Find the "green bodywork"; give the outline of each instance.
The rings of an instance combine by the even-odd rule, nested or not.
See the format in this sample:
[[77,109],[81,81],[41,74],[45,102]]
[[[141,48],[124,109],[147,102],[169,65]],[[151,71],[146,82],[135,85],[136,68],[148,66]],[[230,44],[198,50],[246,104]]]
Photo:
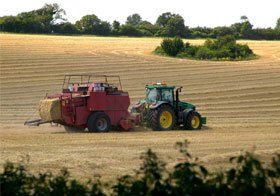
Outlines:
[[[157,84],[153,85],[146,85],[146,98],[141,100],[140,99],[140,104],[145,104],[146,106],[146,108],[152,109],[156,108],[162,104],[167,103],[171,105],[174,109],[176,106],[176,100],[174,90],[175,90],[175,86],[169,86],[161,84]],[[195,110],[196,108],[196,106],[190,103],[181,101],[178,101],[178,109],[179,107],[181,111],[188,109],[191,110]],[[170,92],[170,96],[173,96],[168,100],[164,100],[162,96],[162,95],[164,91],[167,92],[171,91]],[[153,96],[151,100],[151,96],[149,96],[151,92],[158,92],[156,93],[160,96],[158,97]],[[201,120],[202,124],[206,124],[206,117],[201,117]]]
[[[175,106],[175,97],[174,92],[175,86],[170,86],[164,85],[158,84],[160,85],[146,85],[147,92],[154,89],[157,90],[171,90],[169,91],[173,93],[172,94],[173,98],[171,99],[174,101],[170,101],[168,102],[172,105]],[[193,109],[196,107],[192,104],[187,102],[179,101],[178,104],[178,106],[183,108],[186,109]],[[160,104],[165,103],[169,101],[163,101],[161,100],[163,99],[151,101],[147,100],[147,96],[143,101],[148,103],[156,103],[156,105],[162,105]]]

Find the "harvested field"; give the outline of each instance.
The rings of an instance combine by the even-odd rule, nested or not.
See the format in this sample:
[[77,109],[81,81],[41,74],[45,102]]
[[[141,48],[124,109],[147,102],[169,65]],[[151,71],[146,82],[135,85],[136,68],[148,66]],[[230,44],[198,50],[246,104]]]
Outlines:
[[[99,173],[110,179],[117,175],[131,172],[139,163],[138,158],[141,152],[150,147],[159,153],[163,159],[172,165],[180,158],[174,147],[175,142],[187,139],[191,142],[190,149],[194,156],[198,156],[202,162],[214,169],[226,166],[225,162],[230,156],[238,154],[241,149],[252,150],[254,146],[258,154],[266,161],[275,151],[280,152],[280,41],[241,41],[248,44],[260,58],[252,61],[228,62],[200,61],[162,57],[151,54],[152,50],[160,43],[161,39],[145,38],[124,38],[27,35],[0,34],[1,82],[1,116],[0,123],[1,153],[0,160],[2,165],[6,159],[14,161],[27,154],[31,156],[30,168],[35,171],[42,170],[56,170],[64,166],[69,167],[75,176],[82,177],[91,177],[93,172]],[[124,89],[129,92],[133,102],[144,96],[144,85],[152,81],[166,80],[169,84],[184,86],[181,98],[195,104],[200,112],[208,118],[208,126],[201,131],[186,131],[154,132],[142,129],[129,133],[117,133],[95,134],[82,133],[70,134],[65,133],[62,127],[53,127],[46,125],[39,127],[22,127],[23,122],[34,113],[38,102],[46,93],[60,92],[62,80],[65,73],[83,73],[85,72],[112,74],[117,74],[121,76]],[[190,40],[191,43],[200,44],[204,40]]]

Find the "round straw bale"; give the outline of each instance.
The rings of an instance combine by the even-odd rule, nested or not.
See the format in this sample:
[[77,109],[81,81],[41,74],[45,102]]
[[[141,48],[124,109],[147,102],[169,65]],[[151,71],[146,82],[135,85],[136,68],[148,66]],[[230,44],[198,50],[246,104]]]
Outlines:
[[51,99],[46,99],[40,100],[39,105],[39,114],[42,119],[42,120],[46,121],[50,121],[59,120],[61,119],[61,108],[60,99],[58,98],[55,98]]

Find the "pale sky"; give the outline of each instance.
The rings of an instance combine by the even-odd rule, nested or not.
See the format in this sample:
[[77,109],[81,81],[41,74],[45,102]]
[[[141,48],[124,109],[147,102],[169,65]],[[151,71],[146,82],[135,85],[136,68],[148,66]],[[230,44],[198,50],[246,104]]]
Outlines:
[[185,20],[185,24],[190,27],[203,26],[211,27],[228,25],[240,21],[240,16],[245,15],[249,18],[250,22],[256,27],[270,27],[274,28],[277,20],[280,16],[280,0],[197,0],[98,0],[81,0],[77,1],[65,0],[1,0],[0,12],[0,16],[7,15],[15,15],[21,12],[40,8],[46,3],[58,3],[66,12],[66,18],[71,22],[78,20],[83,16],[89,14],[96,14],[101,20],[105,20],[111,22],[116,19],[122,23],[126,21],[127,16],[136,13],[140,14],[143,20],[147,20],[154,23],[159,15],[164,12],[170,12],[180,14]]

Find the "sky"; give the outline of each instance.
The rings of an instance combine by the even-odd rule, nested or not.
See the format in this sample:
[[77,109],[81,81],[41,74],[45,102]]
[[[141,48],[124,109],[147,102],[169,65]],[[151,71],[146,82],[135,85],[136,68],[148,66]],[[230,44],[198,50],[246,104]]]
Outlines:
[[97,15],[101,20],[105,20],[110,22],[117,20],[123,23],[126,21],[127,16],[136,13],[140,14],[143,20],[147,20],[154,23],[160,14],[166,12],[170,12],[180,14],[185,20],[185,25],[190,27],[203,26],[212,27],[229,25],[240,21],[240,16],[246,15],[255,28],[260,27],[275,27],[277,19],[280,18],[280,0],[136,0],[74,0],[76,1],[68,0],[1,0],[0,12],[0,16],[7,15],[15,15],[21,12],[34,10],[40,8],[46,3],[58,3],[66,12],[66,17],[70,22],[74,22],[78,20],[84,15],[93,14]]

